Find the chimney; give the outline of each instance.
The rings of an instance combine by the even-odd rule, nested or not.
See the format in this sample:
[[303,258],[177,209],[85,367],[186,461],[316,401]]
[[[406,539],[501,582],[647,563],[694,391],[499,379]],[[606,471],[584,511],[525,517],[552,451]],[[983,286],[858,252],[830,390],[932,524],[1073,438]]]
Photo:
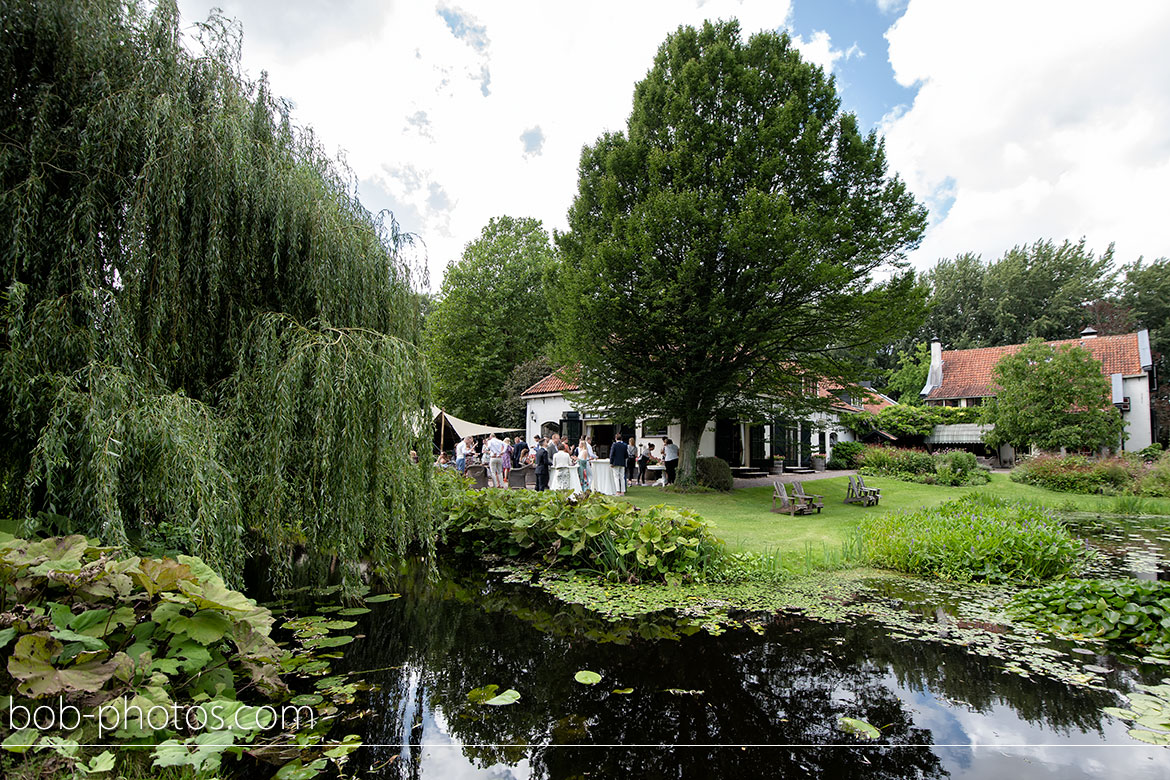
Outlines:
[[931,361],[926,384],[920,393],[921,396],[925,397],[934,389],[940,386],[942,381],[942,350],[940,342],[936,336],[931,342]]
[[1099,332],[1090,325],[1085,327],[1080,334],[1080,338],[1084,340],[1096,338]]

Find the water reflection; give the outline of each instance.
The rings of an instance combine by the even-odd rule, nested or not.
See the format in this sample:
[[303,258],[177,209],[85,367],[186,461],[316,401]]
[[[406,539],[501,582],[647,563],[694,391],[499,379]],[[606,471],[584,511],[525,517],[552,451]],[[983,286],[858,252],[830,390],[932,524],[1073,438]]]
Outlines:
[[[895,642],[869,624],[829,625],[782,613],[769,617],[759,635],[745,629],[715,637],[702,633],[686,636],[689,627],[673,619],[613,625],[581,609],[560,605],[532,590],[480,576],[436,580],[407,573],[397,587],[405,597],[376,607],[362,627],[368,637],[355,644],[343,664],[353,670],[398,667],[364,676],[381,687],[370,696],[373,715],[361,723],[368,746],[358,755],[375,777],[533,778],[832,777],[900,778],[1052,776],[1044,761],[1060,767],[1060,777],[1113,777],[1122,764],[1130,778],[1157,777],[1159,750],[1132,744],[1121,724],[1100,717],[1100,708],[1115,702],[1110,693],[1072,688],[1055,681],[1019,678],[957,648],[922,642]],[[470,704],[466,693],[487,683],[518,690],[523,698],[516,704],[499,708]],[[839,716],[857,717],[882,728],[881,746],[870,745],[837,729]],[[590,688],[572,680],[580,668],[600,672],[603,682]],[[970,749],[971,744],[1026,746]],[[1037,747],[1076,744],[1096,747]]]

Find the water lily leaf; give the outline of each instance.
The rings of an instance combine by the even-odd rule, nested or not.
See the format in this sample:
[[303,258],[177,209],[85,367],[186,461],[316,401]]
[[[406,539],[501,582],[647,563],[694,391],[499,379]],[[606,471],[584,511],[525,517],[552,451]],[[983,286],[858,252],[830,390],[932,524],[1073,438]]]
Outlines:
[[880,735],[880,731],[875,727],[865,721],[849,717],[841,716],[838,720],[838,726],[842,731],[867,739],[877,739]]
[[619,689],[614,689],[612,692],[615,694],[623,695],[627,695],[632,693],[634,689],[632,688],[621,688]]
[[291,704],[298,706],[313,706],[324,702],[324,697],[318,694],[304,694],[293,697],[290,701]]
[[1170,745],[1170,733],[1159,733],[1143,729],[1132,729],[1127,733],[1132,737],[1141,741],[1156,745]]
[[602,679],[601,675],[595,672],[587,670],[580,670],[574,675],[574,679],[579,683],[586,685],[593,685],[598,683]]
[[387,593],[385,594],[381,594],[369,597],[364,600],[368,603],[381,603],[400,598],[400,594],[396,593]]
[[521,696],[518,692],[513,689],[508,689],[500,694],[484,702],[484,704],[491,706],[504,706],[513,704],[519,700]]
[[340,743],[325,751],[324,755],[332,759],[338,759],[343,758],[359,748],[363,744],[360,737],[354,734],[349,734]]
[[468,700],[474,704],[481,704],[485,702],[496,695],[496,691],[500,688],[498,685],[491,684],[470,690],[467,696]]
[[354,641],[354,636],[342,635],[340,636],[332,636],[316,637],[305,641],[304,644],[306,648],[321,648],[342,646],[350,643]]

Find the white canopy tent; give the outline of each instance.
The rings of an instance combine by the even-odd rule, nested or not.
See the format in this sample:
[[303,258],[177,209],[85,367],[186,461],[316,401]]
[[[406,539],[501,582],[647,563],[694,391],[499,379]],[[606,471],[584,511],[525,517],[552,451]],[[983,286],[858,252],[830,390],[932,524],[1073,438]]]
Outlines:
[[[454,445],[455,442],[464,437],[486,435],[493,433],[501,434],[520,431],[524,429],[487,426],[467,421],[453,416],[432,405],[432,416],[436,425],[440,426],[438,439],[440,450],[445,449],[448,444]],[[454,440],[448,440],[446,436],[447,427],[451,428],[455,434]]]

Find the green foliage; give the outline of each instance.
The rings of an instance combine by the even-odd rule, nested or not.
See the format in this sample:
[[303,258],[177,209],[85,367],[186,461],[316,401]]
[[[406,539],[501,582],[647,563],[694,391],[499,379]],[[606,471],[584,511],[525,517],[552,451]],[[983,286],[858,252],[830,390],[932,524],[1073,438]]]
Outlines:
[[1164,451],[1163,445],[1158,442],[1154,442],[1136,453],[1138,457],[1145,461],[1150,462],[1157,461]]
[[1014,247],[994,262],[985,263],[976,255],[966,254],[941,261],[924,275],[931,288],[928,313],[921,334],[926,339],[937,337],[951,348],[957,349],[1022,343],[1031,338],[1054,340],[1074,337],[1087,323],[1084,302],[1102,299],[1112,292],[1116,273],[1111,269],[1113,250],[1112,244],[1099,257],[1085,247],[1085,241],[1056,243],[1042,239],[1031,245]]
[[1017,615],[1048,630],[1065,635],[1092,637],[1131,646],[1143,653],[1170,658],[1170,582],[1128,580],[1072,580],[1022,592],[1015,599],[1012,606]]
[[1078,455],[1039,455],[1021,460],[1009,475],[1013,481],[1033,485],[1060,492],[1083,493],[1120,492],[1134,487],[1136,478],[1141,470],[1139,465],[1133,461],[1122,457],[1096,459]]
[[717,457],[704,457],[696,459],[696,482],[698,486],[726,492],[733,488],[733,478],[730,466],[725,460]]
[[1153,686],[1138,684],[1134,686],[1139,692],[1127,694],[1127,708],[1105,707],[1103,712],[1133,723],[1128,733],[1133,738],[1157,745],[1170,745],[1170,679],[1163,678],[1160,685]]
[[509,374],[502,387],[503,399],[501,406],[501,425],[513,425],[520,429],[526,428],[525,417],[527,411],[527,399],[522,397],[522,393],[537,382],[555,371],[556,367],[545,357],[539,356],[515,366]]
[[[553,298],[572,304],[554,308],[558,361],[576,367],[586,403],[635,417],[664,417],[680,421],[680,481],[692,479],[701,430],[719,413],[763,411],[777,399],[792,408],[810,403],[796,365],[813,376],[849,381],[859,364],[851,359],[906,333],[920,316],[923,292],[909,273],[874,282],[877,269],[900,263],[925,230],[925,213],[897,177],[887,177],[883,142],[873,133],[863,136],[853,115],[840,113],[834,82],[824,71],[803,61],[787,35],[761,31],[745,42],[735,21],[680,28],[663,42],[646,77],[636,85],[632,111],[625,132],[608,133],[582,151],[578,193],[569,211],[569,231],[556,237],[564,259],[556,274]],[[630,326],[635,316],[654,325],[647,330]]]
[[1099,362],[1083,347],[1067,345],[1057,349],[1038,340],[1031,340],[1017,352],[1001,357],[992,374],[999,391],[983,408],[983,421],[994,427],[984,435],[986,441],[992,448],[1011,443],[1017,450],[1027,450],[1032,446],[1051,451],[1067,448],[1071,450],[1092,450],[1117,446],[1123,429],[1121,415],[1111,403],[1111,388]]
[[845,427],[856,435],[863,436],[874,430],[881,430],[900,438],[921,438],[930,434],[936,425],[945,424],[974,423],[980,419],[980,410],[975,407],[951,407],[931,405],[915,405],[900,404],[883,408],[877,415],[866,412],[841,415],[841,422]]
[[[151,559],[117,557],[115,548],[102,547],[80,535],[29,541],[0,533],[0,625],[0,646],[7,674],[0,674],[0,694],[11,696],[10,708],[64,704],[76,708],[77,716],[60,728],[7,730],[21,725],[18,718],[1,728],[5,752],[53,751],[63,766],[80,775],[112,771],[136,777],[154,767],[183,767],[186,777],[218,776],[224,756],[240,759],[245,749],[260,755],[268,746],[294,741],[306,747],[302,758],[341,765],[348,750],[336,754],[322,745],[339,702],[352,703],[352,695],[332,685],[321,686],[311,705],[292,695],[284,677],[294,670],[328,672],[329,664],[314,657],[313,648],[350,642],[353,637],[326,637],[331,629],[354,627],[352,622],[307,618],[286,623],[298,639],[295,651],[278,646],[271,636],[273,613],[232,589],[198,557]],[[154,745],[154,750],[105,752],[89,747],[113,741]],[[276,721],[285,704],[301,706],[299,724],[292,716]]]
[[[326,552],[352,551],[349,531],[387,506],[408,521],[374,523],[367,534],[391,534],[370,546],[378,552],[429,536],[429,470],[399,467],[410,448],[426,451],[427,429],[402,428],[430,399],[420,352],[420,296],[415,294],[396,224],[369,215],[355,196],[352,175],[326,157],[311,133],[291,125],[286,104],[240,74],[238,36],[220,16],[199,27],[200,44],[186,46],[174,0],[156,3],[49,0],[6,7],[0,51],[0,136],[0,286],[5,294],[0,351],[0,507],[14,517],[49,512],[71,519],[72,528],[147,550],[169,545],[203,556],[236,583],[245,554],[261,547],[281,561],[301,530]],[[294,484],[313,499],[267,505],[267,491],[279,482],[282,497]],[[329,389],[335,379],[364,393]]]
[[858,467],[862,456],[866,450],[866,446],[863,442],[855,441],[841,441],[832,447],[831,459],[827,465],[828,469],[854,469]]
[[1170,452],[1166,452],[1141,476],[1137,491],[1144,495],[1159,497],[1170,497]]
[[912,352],[898,351],[898,367],[888,377],[886,388],[887,394],[892,395],[899,403],[917,406],[923,403],[920,394],[927,381],[931,358],[931,348],[929,343],[923,341],[916,344]]
[[450,532],[457,532],[456,547],[479,554],[495,553],[512,557],[539,556],[547,563],[595,573],[613,581],[636,581],[653,580],[674,582],[693,577],[700,568],[722,556],[722,544],[710,533],[707,522],[691,511],[658,505],[641,510],[623,501],[592,493],[575,498],[558,491],[526,491],[478,490],[452,496],[444,503]]
[[886,476],[906,481],[953,486],[976,486],[986,484],[990,478],[988,470],[979,467],[974,454],[963,451],[941,451],[932,454],[924,450],[874,446],[868,446],[862,454],[859,461],[862,473]]
[[515,416],[515,405],[504,408],[509,395],[505,384],[516,367],[544,354],[549,340],[548,319],[536,313],[548,310],[543,284],[553,265],[553,251],[548,234],[538,219],[503,216],[491,219],[477,240],[468,243],[461,258],[447,268],[439,294],[426,321],[427,359],[435,381],[435,393],[441,407],[455,416],[486,424],[522,425],[523,416]]
[[910,512],[894,512],[863,518],[860,526],[865,554],[873,565],[918,575],[954,581],[998,583],[1011,582],[1031,583],[1068,576],[1089,556],[1084,545],[1070,534],[1050,512],[1034,505],[1016,504],[986,496],[971,494],[933,508]]

